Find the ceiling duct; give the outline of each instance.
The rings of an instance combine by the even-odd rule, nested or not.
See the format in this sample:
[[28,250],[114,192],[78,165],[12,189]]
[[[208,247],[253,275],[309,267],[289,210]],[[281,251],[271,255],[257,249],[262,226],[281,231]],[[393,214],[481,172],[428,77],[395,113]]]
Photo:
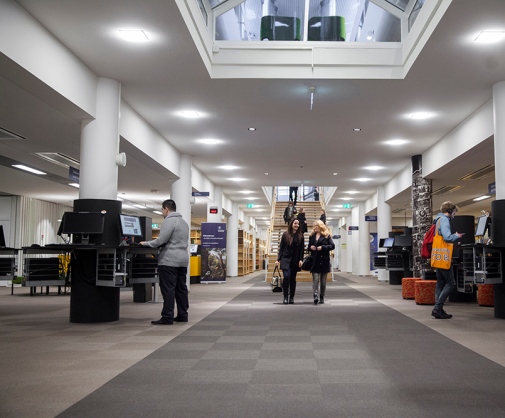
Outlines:
[[26,140],[27,138],[8,130],[4,128],[0,127],[0,140]]
[[451,193],[464,187],[462,186],[444,186],[432,192],[432,195],[443,195],[449,193]]
[[33,154],[43,159],[63,167],[68,168],[71,166],[76,168],[80,166],[80,162],[73,158],[61,153],[47,152],[42,152]]
[[494,172],[494,165],[488,165],[476,171],[466,175],[460,178],[460,180],[477,180],[481,179]]

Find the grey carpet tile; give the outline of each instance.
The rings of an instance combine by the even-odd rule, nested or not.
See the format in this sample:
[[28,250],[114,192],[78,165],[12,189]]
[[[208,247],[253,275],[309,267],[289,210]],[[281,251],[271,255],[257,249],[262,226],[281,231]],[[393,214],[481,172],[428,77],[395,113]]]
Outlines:
[[239,294],[229,303],[218,309],[62,413],[62,417],[122,416],[179,417],[304,417],[316,415],[320,417],[446,417],[505,416],[505,368],[469,350],[414,320],[381,304],[347,285],[345,277],[327,285],[327,299],[330,303],[316,307],[311,304],[311,283],[298,283],[296,304],[286,306],[279,303],[279,297],[266,289],[267,284],[256,278],[253,286]]

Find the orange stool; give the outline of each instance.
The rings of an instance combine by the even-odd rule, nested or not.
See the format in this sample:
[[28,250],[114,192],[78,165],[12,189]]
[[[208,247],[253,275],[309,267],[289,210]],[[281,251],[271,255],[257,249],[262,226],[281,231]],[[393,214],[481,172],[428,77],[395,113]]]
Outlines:
[[494,306],[494,285],[492,284],[478,284],[477,289],[477,301],[480,306],[490,306],[490,307]]
[[429,305],[435,305],[435,295],[437,280],[416,280],[415,283],[415,300],[416,304]]
[[422,279],[418,278],[404,278],[406,277],[402,278],[402,295],[403,299],[415,299],[415,281],[420,280]]

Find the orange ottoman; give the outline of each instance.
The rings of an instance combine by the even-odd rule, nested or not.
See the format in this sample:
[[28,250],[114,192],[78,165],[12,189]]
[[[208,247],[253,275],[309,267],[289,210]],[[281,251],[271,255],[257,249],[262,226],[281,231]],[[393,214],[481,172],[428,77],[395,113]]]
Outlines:
[[416,280],[415,283],[415,300],[416,304],[429,305],[434,305],[435,303],[436,280]]
[[415,281],[420,280],[422,279],[418,278],[402,278],[402,295],[403,299],[415,299]]
[[494,306],[494,285],[492,284],[478,284],[477,288],[477,301],[480,306],[490,306],[490,307]]

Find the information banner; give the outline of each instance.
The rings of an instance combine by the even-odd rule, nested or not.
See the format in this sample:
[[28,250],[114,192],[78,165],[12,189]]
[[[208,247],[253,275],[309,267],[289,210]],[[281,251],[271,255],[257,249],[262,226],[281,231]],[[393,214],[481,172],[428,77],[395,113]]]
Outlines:
[[226,244],[226,223],[217,223],[205,222],[201,224],[201,283],[217,283],[226,282],[226,267],[227,263]]

